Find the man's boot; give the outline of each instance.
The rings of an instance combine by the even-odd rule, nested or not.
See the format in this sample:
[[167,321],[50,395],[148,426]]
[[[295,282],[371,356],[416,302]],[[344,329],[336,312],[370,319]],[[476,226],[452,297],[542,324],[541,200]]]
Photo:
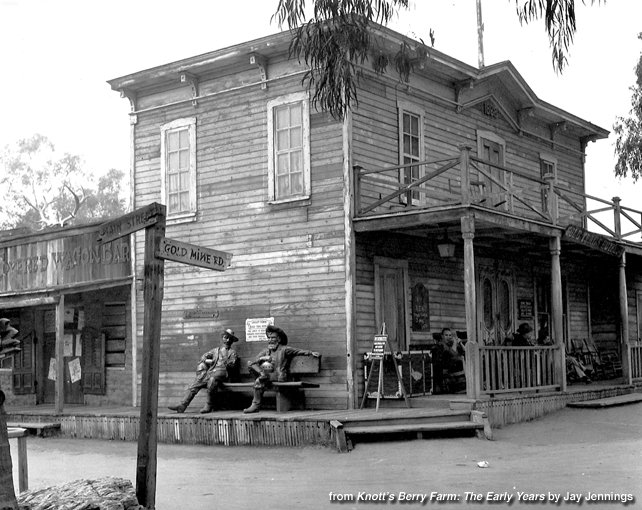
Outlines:
[[214,387],[214,391],[211,391],[210,387],[208,387],[207,398],[207,402],[204,406],[199,412],[202,414],[211,413],[214,409],[214,393],[216,389]]
[[168,409],[175,411],[179,413],[184,413],[187,408],[197,392],[191,391],[193,390],[188,390],[183,400],[180,404],[172,406],[168,406]]
[[251,406],[243,410],[243,414],[248,414],[255,413],[259,411],[261,406],[262,391],[258,389],[254,389],[254,397]]

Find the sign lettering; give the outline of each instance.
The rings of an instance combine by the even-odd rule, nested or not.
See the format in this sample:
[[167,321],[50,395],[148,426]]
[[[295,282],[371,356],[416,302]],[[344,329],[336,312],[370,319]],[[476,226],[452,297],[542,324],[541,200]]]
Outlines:
[[105,243],[147,227],[156,223],[159,215],[163,214],[164,206],[157,203],[153,203],[148,206],[134,211],[109,222],[102,224],[99,228],[97,241],[100,243]]
[[385,347],[387,343],[387,335],[375,335],[373,345],[372,351],[370,355],[370,359],[383,359]]
[[246,342],[263,341],[267,340],[265,332],[267,325],[274,325],[274,317],[269,318],[250,318],[246,319],[245,328],[245,338]]
[[196,266],[202,267],[219,271],[225,271],[231,262],[232,254],[177,241],[167,238],[162,238],[160,244],[159,250],[156,254],[157,257]]
[[580,244],[615,256],[619,256],[623,253],[624,249],[623,247],[601,235],[590,232],[587,230],[577,226],[571,225],[566,228],[564,234],[564,238],[568,240],[574,241]]

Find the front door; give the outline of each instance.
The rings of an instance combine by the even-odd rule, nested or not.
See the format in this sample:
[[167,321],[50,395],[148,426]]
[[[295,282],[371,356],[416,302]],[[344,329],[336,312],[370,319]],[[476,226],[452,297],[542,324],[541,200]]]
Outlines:
[[514,328],[514,281],[510,271],[485,268],[478,269],[479,277],[477,293],[478,301],[479,334],[482,344],[489,345],[502,345],[505,339]]
[[389,342],[392,349],[407,350],[407,333],[406,307],[407,299],[406,293],[407,285],[407,262],[398,260],[379,257],[375,257],[375,298],[377,333],[385,322]]

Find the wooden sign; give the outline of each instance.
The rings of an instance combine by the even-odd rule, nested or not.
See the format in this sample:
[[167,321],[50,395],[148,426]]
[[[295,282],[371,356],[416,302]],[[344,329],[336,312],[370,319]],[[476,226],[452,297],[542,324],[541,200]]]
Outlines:
[[373,348],[369,359],[383,359],[384,353],[385,348],[387,343],[387,335],[375,335],[373,344]]
[[160,242],[160,246],[156,256],[160,258],[220,271],[225,271],[231,262],[232,254],[174,240],[163,237]]
[[602,235],[594,233],[575,225],[569,225],[564,232],[564,239],[573,241],[581,245],[586,246],[605,253],[616,256],[621,256],[625,249],[620,245],[614,242]]
[[525,319],[532,319],[534,315],[533,306],[533,300],[527,299],[518,299],[518,317],[520,320]]
[[128,214],[121,216],[116,219],[103,224],[99,227],[97,242],[101,243],[106,243],[152,225],[157,222],[159,215],[164,214],[164,206],[155,202],[147,206],[136,210]]

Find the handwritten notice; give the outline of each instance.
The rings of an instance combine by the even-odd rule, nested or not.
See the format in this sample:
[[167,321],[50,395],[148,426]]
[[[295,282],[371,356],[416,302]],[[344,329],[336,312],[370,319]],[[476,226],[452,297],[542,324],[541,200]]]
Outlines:
[[261,341],[266,341],[266,337],[265,330],[268,325],[274,325],[274,317],[268,318],[250,318],[246,319],[245,328],[245,332],[246,342]]
[[533,300],[525,299],[519,299],[518,302],[518,316],[519,320],[526,319],[532,319],[534,312],[533,308],[534,308]]
[[70,375],[71,383],[75,383],[81,380],[81,367],[80,358],[75,358],[69,362],[68,365]]
[[375,335],[373,345],[372,352],[369,359],[383,359],[385,347],[387,343],[387,335]]
[[56,381],[56,359],[51,357],[49,365],[48,378],[49,380]]

